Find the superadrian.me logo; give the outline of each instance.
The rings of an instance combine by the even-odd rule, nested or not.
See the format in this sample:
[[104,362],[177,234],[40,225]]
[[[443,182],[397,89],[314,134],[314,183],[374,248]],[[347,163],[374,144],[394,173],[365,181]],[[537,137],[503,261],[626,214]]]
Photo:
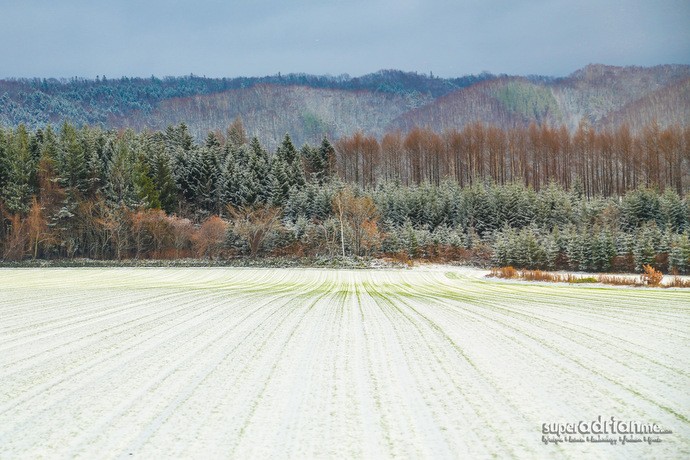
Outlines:
[[543,444],[574,443],[607,443],[613,445],[619,444],[624,445],[628,443],[646,443],[650,444],[662,442],[662,436],[673,433],[656,423],[622,420],[612,417],[604,419],[599,415],[596,420],[565,423],[561,422],[552,422],[542,423],[542,440]]

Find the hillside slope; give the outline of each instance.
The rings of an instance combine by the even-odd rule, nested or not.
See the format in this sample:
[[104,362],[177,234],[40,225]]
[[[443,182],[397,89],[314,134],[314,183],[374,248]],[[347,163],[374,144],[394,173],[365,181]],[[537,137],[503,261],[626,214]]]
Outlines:
[[359,90],[354,91],[314,88],[303,86],[279,86],[266,84],[244,89],[230,90],[226,92],[165,100],[150,112],[139,111],[116,120],[117,125],[132,127],[139,130],[145,128],[162,129],[171,124],[185,122],[196,137],[201,138],[208,132],[226,127],[238,116],[242,118],[249,134],[258,136],[269,146],[277,145],[286,133],[290,133],[296,143],[319,142],[324,135],[334,138],[350,134],[360,129],[381,136],[391,120],[421,104],[433,100],[430,95],[407,95]]
[[412,126],[427,126],[438,131],[459,127],[477,121],[508,128],[536,123],[563,124],[574,130],[583,119],[596,127],[614,127],[626,123],[636,130],[656,120],[661,127],[675,124],[686,125],[690,124],[690,92],[687,87],[690,76],[690,66],[670,65],[649,68],[590,65],[563,79],[545,80],[511,77],[482,82],[438,98],[424,106],[404,114],[391,124],[391,128],[407,129]]
[[336,138],[359,130],[376,135],[392,129],[406,130],[414,126],[427,126],[437,130],[460,128],[469,123],[480,122],[506,128],[546,123],[575,129],[583,119],[596,127],[614,127],[625,123],[635,130],[655,120],[662,126],[690,124],[690,65],[665,65],[653,67],[618,67],[596,64],[587,66],[564,78],[480,75],[446,79],[418,73],[386,70],[359,77],[296,74],[246,78],[216,79],[193,76],[173,78],[71,79],[0,80],[0,125],[15,126],[21,123],[33,128],[69,120],[79,125],[90,124],[110,128],[160,129],[183,121],[200,139],[210,130],[223,130],[237,115],[242,117],[249,132],[257,135],[271,147],[287,132],[298,142],[314,141],[325,135]]

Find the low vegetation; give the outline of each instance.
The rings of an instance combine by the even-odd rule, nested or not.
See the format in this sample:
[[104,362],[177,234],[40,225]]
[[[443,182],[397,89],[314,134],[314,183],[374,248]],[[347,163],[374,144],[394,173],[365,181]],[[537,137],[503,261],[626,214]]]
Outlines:
[[644,272],[638,276],[633,276],[602,274],[598,274],[594,276],[569,273],[562,274],[539,270],[518,270],[511,266],[491,268],[488,277],[508,279],[520,279],[528,281],[533,281],[554,282],[575,284],[590,283],[599,283],[612,285],[661,287],[672,288],[670,287],[690,288],[690,279],[685,279],[678,276],[670,277],[668,282],[663,282],[664,277],[663,273],[649,265],[643,265]]

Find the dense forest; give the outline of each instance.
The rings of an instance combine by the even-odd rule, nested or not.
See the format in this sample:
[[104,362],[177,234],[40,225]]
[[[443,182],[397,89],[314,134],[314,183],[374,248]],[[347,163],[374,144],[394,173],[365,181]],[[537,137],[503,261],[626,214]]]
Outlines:
[[155,78],[118,78],[28,79],[0,80],[0,125],[15,128],[22,124],[29,129],[43,128],[51,124],[58,126],[66,119],[78,127],[88,126],[117,130],[131,128],[138,132],[146,130],[160,131],[184,121],[195,141],[203,142],[208,132],[230,125],[236,117],[241,116],[248,135],[257,137],[271,152],[280,145],[286,132],[290,134],[295,144],[318,144],[324,136],[334,139],[353,135],[360,130],[378,138],[395,131],[407,132],[419,126],[441,133],[479,123],[507,130],[535,125],[564,126],[573,134],[583,122],[598,131],[628,127],[632,134],[637,134],[654,121],[663,129],[676,125],[687,126],[690,122],[690,65],[663,65],[652,67],[621,67],[601,65],[589,65],[568,76],[562,77],[492,75],[488,73],[452,78],[442,78],[431,74],[386,70],[358,77],[291,74],[259,77],[209,78],[198,76]]
[[316,89],[327,89],[354,92],[373,92],[414,98],[424,94],[434,98],[485,80],[497,78],[492,74],[471,75],[455,78],[438,78],[429,75],[393,70],[384,70],[359,77],[298,74],[275,75],[260,77],[211,78],[199,76],[134,78],[124,77],[109,80],[106,76],[98,76],[93,80],[82,78],[60,79],[50,78],[0,80],[0,123],[9,126],[23,124],[29,127],[39,127],[67,119],[78,125],[97,125],[103,127],[111,127],[115,120],[125,118],[133,113],[148,115],[164,100],[179,100],[191,97],[252,88],[259,86],[292,87],[298,86]]
[[57,128],[0,128],[0,253],[5,261],[38,258],[145,259],[203,258],[377,256],[405,260],[419,258],[488,265],[604,271],[634,271],[649,263],[666,272],[688,273],[690,263],[690,128],[647,126],[637,134],[623,128],[599,131],[584,124],[573,134],[566,129],[534,126],[506,130],[480,124],[443,132],[422,129],[387,133],[380,138],[360,133],[297,148],[287,134],[277,148],[269,151],[256,137],[249,137],[239,118],[224,132],[209,132],[204,141],[196,141],[184,123],[159,131],[110,130],[66,123]]

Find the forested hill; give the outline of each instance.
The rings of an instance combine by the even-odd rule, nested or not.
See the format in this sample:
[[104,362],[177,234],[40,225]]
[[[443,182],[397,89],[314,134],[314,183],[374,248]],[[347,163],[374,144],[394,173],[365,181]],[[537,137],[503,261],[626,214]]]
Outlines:
[[149,78],[129,78],[109,79],[105,76],[97,76],[95,80],[81,78],[61,79],[10,79],[0,80],[0,123],[7,125],[16,125],[23,123],[29,127],[39,127],[49,123],[60,123],[66,119],[77,124],[116,126],[125,122],[135,114],[144,118],[149,115],[165,101],[178,103],[195,96],[213,95],[259,87],[300,87],[358,93],[373,93],[400,96],[413,100],[432,99],[484,80],[496,78],[490,74],[450,79],[442,79],[422,74],[390,70],[383,70],[378,72],[360,77],[340,76],[318,76],[303,74],[278,75],[261,77],[209,78],[192,75],[183,77]]
[[375,135],[398,129],[407,130],[414,126],[427,126],[437,131],[464,126],[479,121],[505,128],[523,127],[535,122],[539,124],[564,125],[573,130],[584,120],[596,127],[617,127],[627,123],[634,130],[655,120],[663,127],[676,124],[688,125],[690,117],[690,65],[667,65],[647,68],[590,65],[564,78],[497,76],[486,73],[458,78],[442,78],[424,74],[386,70],[360,77],[295,74],[262,77],[221,79],[194,76],[159,78],[130,78],[110,79],[100,76],[93,80],[75,78],[68,80],[42,79],[0,80],[0,125],[15,126],[22,124],[35,128],[68,120],[78,125],[95,125],[107,128],[161,129],[184,121],[198,139],[203,139],[210,130],[224,130],[237,116],[241,116],[249,134],[257,136],[270,147],[275,147],[286,133],[290,133],[296,143],[317,142],[324,134],[333,139],[359,131]]

